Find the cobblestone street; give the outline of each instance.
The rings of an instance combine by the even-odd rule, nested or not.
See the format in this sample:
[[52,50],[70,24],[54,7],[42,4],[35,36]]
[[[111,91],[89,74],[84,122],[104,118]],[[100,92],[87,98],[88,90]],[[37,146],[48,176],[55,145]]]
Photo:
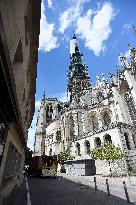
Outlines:
[[[112,178],[108,177],[104,177],[97,175],[96,178],[96,182],[98,190],[101,190],[107,193],[106,180],[106,178],[108,178],[108,182],[109,186],[110,194],[121,198],[126,200],[126,197],[124,189],[123,182],[124,180],[126,183],[127,191],[129,196],[130,202],[136,203],[136,177],[129,177],[131,178],[126,177],[118,178],[120,177]],[[59,174],[59,176],[63,176],[63,178],[70,180],[74,182],[78,183],[94,188],[94,176],[78,176],[62,174]]]
[[115,196],[109,196],[104,192],[99,190],[95,192],[94,188],[84,185],[80,183],[76,183],[63,178],[62,176],[58,176],[57,178],[37,178],[29,177],[28,180],[29,187],[31,200],[31,204],[34,205],[92,205],[102,205],[100,204],[108,205],[125,205],[129,204],[125,200]]

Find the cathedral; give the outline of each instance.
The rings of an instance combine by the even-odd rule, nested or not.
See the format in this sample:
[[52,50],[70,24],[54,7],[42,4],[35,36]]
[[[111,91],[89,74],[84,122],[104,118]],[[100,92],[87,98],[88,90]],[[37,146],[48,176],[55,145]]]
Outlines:
[[[83,54],[81,53],[75,34],[72,40],[70,40],[70,62],[68,71],[67,92],[68,99],[65,103],[57,100],[57,98],[46,98],[45,93],[43,96],[37,121],[37,126],[35,135],[34,152],[34,156],[38,156],[42,154],[51,155],[57,155],[62,151],[67,150],[71,156],[75,157],[75,160],[82,159],[91,159],[90,150],[100,147],[104,143],[111,143],[117,146],[119,146],[124,154],[123,158],[118,166],[121,170],[136,171],[136,130],[135,132],[136,124],[136,49],[130,46],[130,61],[128,62],[125,56],[120,56],[120,60],[122,64],[122,68],[117,70],[117,78],[111,72],[109,76],[110,81],[105,79],[103,74],[101,79],[96,75],[96,84],[93,86],[88,73],[88,68],[83,59]],[[96,167],[97,174],[102,174],[106,169],[106,162],[102,162],[96,159]]]

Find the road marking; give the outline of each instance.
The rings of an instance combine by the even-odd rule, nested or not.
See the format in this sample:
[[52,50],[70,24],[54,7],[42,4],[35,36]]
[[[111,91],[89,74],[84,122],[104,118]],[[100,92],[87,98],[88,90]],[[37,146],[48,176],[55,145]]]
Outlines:
[[30,197],[29,188],[28,184],[27,177],[25,177],[26,184],[27,196],[27,205],[31,205],[31,201]]

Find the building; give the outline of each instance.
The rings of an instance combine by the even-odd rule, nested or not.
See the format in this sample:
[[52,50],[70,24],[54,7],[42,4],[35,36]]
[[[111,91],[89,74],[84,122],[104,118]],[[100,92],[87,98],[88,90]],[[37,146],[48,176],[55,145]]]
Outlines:
[[[37,127],[35,135],[34,154],[35,156],[39,156],[42,154],[48,153],[48,155],[57,154],[61,151],[60,145],[59,143],[59,148],[55,142],[58,135],[58,139],[60,135],[61,138],[61,136],[60,129],[61,124],[60,123],[60,119],[61,115],[60,112],[62,109],[62,103],[58,102],[57,98],[45,98],[45,94],[44,94],[39,111],[39,113],[37,121]],[[47,142],[45,145],[45,141],[46,135],[48,135],[48,139],[51,146],[52,142],[54,145],[53,147],[48,146]],[[61,139],[60,137],[60,141]]]
[[[122,69],[117,69],[117,80],[113,74],[110,74],[110,80],[107,81],[103,74],[102,78],[96,76],[96,85],[94,86],[90,80],[87,66],[83,60],[83,55],[80,51],[75,34],[70,42],[70,63],[68,73],[68,83],[67,90],[69,98],[67,104],[58,102],[56,98],[55,102],[55,106],[48,107],[48,101],[51,101],[51,105],[54,99],[49,99],[43,98],[40,110],[40,116],[44,115],[42,110],[46,111],[46,119],[49,117],[47,114],[50,113],[51,119],[44,127],[46,131],[46,134],[43,138],[45,145],[45,154],[49,155],[53,154],[57,154],[61,151],[68,150],[71,155],[75,157],[75,159],[86,159],[91,158],[89,154],[91,149],[101,146],[102,143],[112,143],[116,146],[120,147],[124,153],[124,159],[112,167],[113,171],[124,173],[126,169],[130,171],[136,171],[136,130],[135,132],[136,124],[136,49],[131,47],[130,48],[131,57],[129,64],[125,57],[120,57],[122,65]],[[97,174],[101,174],[109,172],[109,166],[104,162],[96,160],[96,170]],[[36,133],[35,138],[35,149],[37,146],[37,150],[40,150],[40,143],[38,146],[39,139]],[[41,118],[37,125],[37,129],[45,124]],[[58,108],[61,104],[61,108],[58,112]],[[42,133],[40,138],[42,138]]]
[[30,127],[34,112],[35,106],[36,79],[38,55],[39,37],[40,30],[41,0],[30,1],[32,0],[18,0],[12,1],[6,0],[2,0],[0,3],[0,196],[0,200],[10,194],[13,189],[16,185],[20,185],[23,179],[24,157],[27,140],[28,132],[28,128]]

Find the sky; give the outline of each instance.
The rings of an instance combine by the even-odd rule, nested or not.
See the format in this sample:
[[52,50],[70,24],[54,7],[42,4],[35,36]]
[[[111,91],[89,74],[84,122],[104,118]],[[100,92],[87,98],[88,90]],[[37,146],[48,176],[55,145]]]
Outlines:
[[116,66],[121,67],[119,60],[119,55],[122,54],[126,56],[129,61],[129,48],[128,44],[132,44],[132,47],[136,47],[136,35],[131,25],[136,25],[136,0],[79,0],[42,0],[41,9],[40,34],[39,39],[38,61],[37,68],[37,72],[35,104],[35,113],[33,119],[33,121],[28,133],[28,141],[27,145],[33,150],[34,138],[37,118],[41,100],[45,90],[46,97],[56,97],[61,101],[66,101],[67,79],[67,72],[69,67],[70,57],[69,41],[71,40],[74,33],[76,34],[77,40],[85,62],[88,66],[90,78],[95,86],[95,84],[97,74],[101,79],[102,73],[108,78],[110,72],[116,75]]

